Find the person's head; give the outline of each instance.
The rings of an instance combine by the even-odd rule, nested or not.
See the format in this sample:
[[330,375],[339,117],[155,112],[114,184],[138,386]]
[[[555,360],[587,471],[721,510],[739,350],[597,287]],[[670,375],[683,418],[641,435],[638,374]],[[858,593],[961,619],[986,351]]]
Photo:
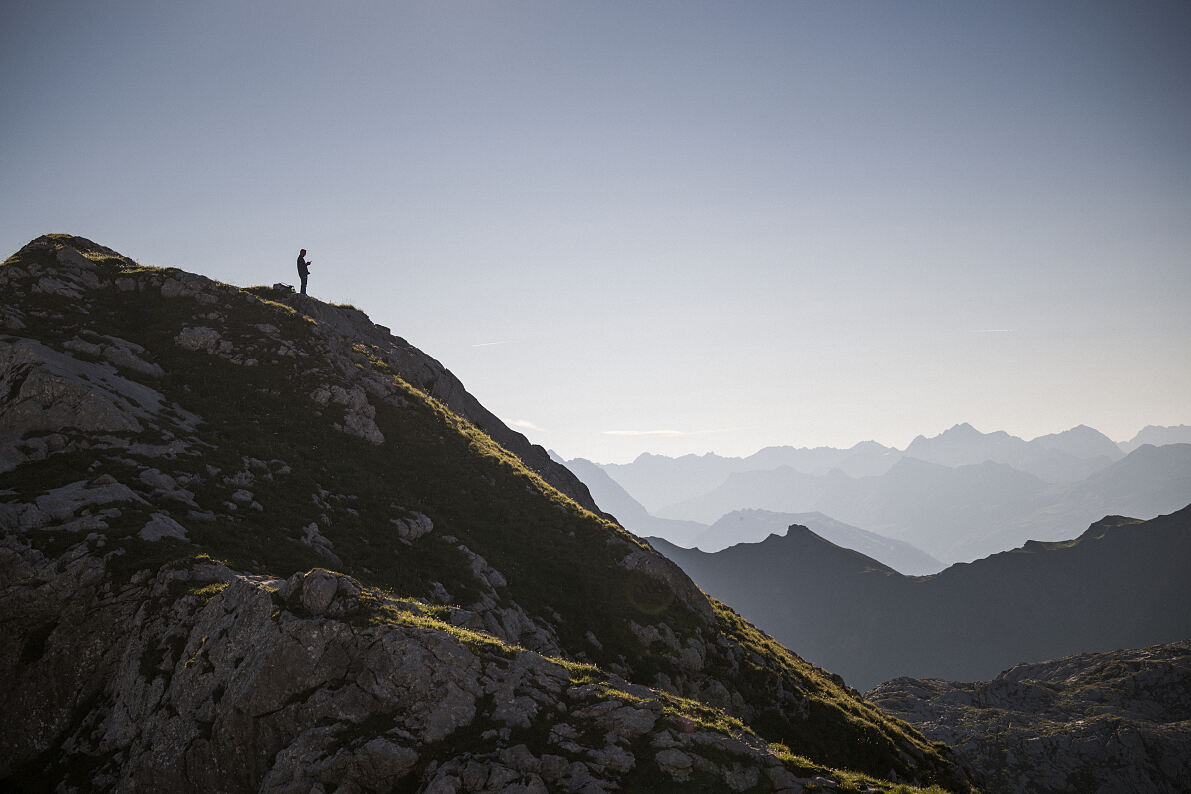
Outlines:
[[300,256],[304,256],[306,253],[306,248],[305,250],[304,248],[300,250]]

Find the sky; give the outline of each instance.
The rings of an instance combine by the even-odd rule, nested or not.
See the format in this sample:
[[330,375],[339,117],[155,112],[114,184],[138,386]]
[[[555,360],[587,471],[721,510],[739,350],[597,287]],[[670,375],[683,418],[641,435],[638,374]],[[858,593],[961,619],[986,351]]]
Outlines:
[[1030,438],[1084,424],[1125,441],[1145,425],[1191,424],[1191,51],[1191,4],[1146,0],[1051,2],[622,2],[618,0],[473,2],[3,0],[0,11],[0,256],[49,231],[82,235],[149,265],[179,267],[238,285],[296,283],[296,251],[307,248],[314,297],[354,306],[449,367],[494,414],[561,456],[623,463],[642,453],[747,455],[767,445],[846,447],[867,439],[898,447],[961,422]]

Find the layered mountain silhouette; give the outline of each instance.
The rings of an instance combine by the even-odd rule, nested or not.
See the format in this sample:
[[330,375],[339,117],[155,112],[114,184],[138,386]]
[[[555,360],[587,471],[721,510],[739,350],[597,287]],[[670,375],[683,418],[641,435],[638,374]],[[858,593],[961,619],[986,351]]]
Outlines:
[[556,462],[563,463],[589,486],[592,496],[601,507],[636,534],[660,537],[683,547],[697,547],[707,551],[717,551],[735,543],[760,541],[770,534],[783,534],[790,524],[805,524],[833,542],[871,556],[906,574],[923,574],[936,572],[944,567],[941,562],[904,541],[893,540],[835,520],[821,513],[778,513],[762,510],[740,510],[727,514],[711,525],[690,521],[660,518],[651,514],[597,464],[582,458],[565,461],[554,455]]
[[1191,501],[1191,445],[1177,444],[1162,447],[1144,446],[1084,480],[1067,484],[1052,484],[1003,463],[987,462],[952,467],[904,456],[882,476],[853,478],[838,471],[813,476],[789,467],[731,475],[722,485],[708,493],[665,511],[667,517],[707,522],[739,509],[757,509],[789,513],[816,512],[887,537],[905,541],[945,562],[968,561],[1014,547],[1030,539],[1056,540],[1068,537],[1072,527],[1084,526],[1105,514],[1118,513],[1151,517],[1177,509]]
[[1178,443],[1191,443],[1191,426],[1186,425],[1170,426],[1159,426],[1149,425],[1142,429],[1134,438],[1120,444],[1122,450],[1128,453],[1143,445],[1159,446]]
[[742,510],[727,514],[696,538],[692,545],[704,551],[715,552],[739,543],[754,543],[762,541],[770,535],[784,535],[789,526],[798,525],[807,527],[820,537],[838,546],[860,552],[904,574],[919,575],[938,572],[944,567],[942,563],[908,543],[897,541],[842,523],[820,513],[777,513],[760,510]]
[[5,641],[0,644],[0,786],[19,790],[170,791],[792,791],[841,785],[868,791],[893,787],[864,775],[966,791],[968,781],[943,748],[865,702],[836,676],[809,664],[700,591],[679,568],[601,513],[577,479],[482,408],[444,367],[355,310],[268,287],[240,289],[176,269],[147,267],[83,238],[51,234],[31,242],[0,266],[0,609]]
[[1147,427],[1133,441],[1118,445],[1096,430],[1083,425],[1028,441],[1001,431],[983,433],[963,422],[934,437],[919,436],[903,451],[867,440],[847,449],[774,446],[740,459],[712,454],[674,458],[646,452],[628,464],[601,464],[605,471],[651,513],[662,514],[671,507],[717,488],[731,474],[789,467],[806,474],[821,475],[836,469],[854,478],[880,476],[905,456],[949,466],[972,465],[991,461],[1010,465],[1048,482],[1074,482],[1082,479],[1146,443],[1156,445],[1191,442],[1191,431],[1182,426],[1169,428]]
[[712,453],[700,456],[690,455],[674,458],[644,452],[630,464],[605,464],[600,467],[651,513],[659,515],[669,506],[697,497],[719,486],[730,475],[742,472],[763,471],[785,467],[811,474],[823,474],[837,470],[854,477],[873,476],[885,473],[903,455],[897,450],[870,441],[860,443],[845,451],[827,447],[797,448],[786,446],[769,447],[745,458],[723,457]]
[[1104,518],[1072,541],[1031,543],[972,563],[954,565],[933,576],[907,577],[874,560],[824,540],[805,527],[792,526],[784,536],[772,536],[760,543],[737,545],[716,553],[681,548],[653,538],[653,546],[680,564],[705,591],[735,606],[741,614],[815,662],[841,673],[850,684],[864,689],[897,676],[966,680],[985,679],[1018,662],[1035,661],[1076,653],[1175,641],[1191,635],[1191,507],[1145,521],[1118,517]]
[[710,455],[675,458],[647,454],[628,464],[596,464],[582,459],[565,463],[598,492],[595,499],[633,531],[708,550],[760,538],[699,530],[742,510],[793,514],[822,514],[832,520],[911,545],[944,562],[968,561],[1012,548],[1030,539],[1056,540],[1106,514],[1119,513],[1148,518],[1175,510],[1191,500],[1191,435],[1184,427],[1147,427],[1132,441],[1119,445],[1086,425],[1026,441],[1003,432],[984,433],[962,423],[934,437],[919,436],[903,451],[866,441],[849,449],[769,447],[743,459]]
[[989,461],[1005,464],[1049,482],[1069,482],[1079,480],[1105,467],[1124,455],[1119,446],[1098,431],[1082,425],[1061,433],[1047,435],[1026,441],[1002,431],[983,433],[964,422],[932,438],[917,436],[904,451],[904,456],[952,467],[977,464]]

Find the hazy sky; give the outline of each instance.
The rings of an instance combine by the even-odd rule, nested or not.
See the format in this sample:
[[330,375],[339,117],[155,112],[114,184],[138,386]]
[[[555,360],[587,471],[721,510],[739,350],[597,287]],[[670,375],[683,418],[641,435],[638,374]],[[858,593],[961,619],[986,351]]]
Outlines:
[[1146,424],[1191,424],[1191,4],[1176,2],[575,2],[220,2],[3,0],[0,4],[0,248],[4,256],[46,231],[81,234],[148,264],[174,265],[240,285],[294,281],[297,249],[309,248],[315,297],[353,304],[448,366],[488,408],[562,456],[624,462],[642,451],[743,455],[773,444],[847,446],[868,438],[899,447],[961,421],[1030,438],[1085,422],[1122,441]]

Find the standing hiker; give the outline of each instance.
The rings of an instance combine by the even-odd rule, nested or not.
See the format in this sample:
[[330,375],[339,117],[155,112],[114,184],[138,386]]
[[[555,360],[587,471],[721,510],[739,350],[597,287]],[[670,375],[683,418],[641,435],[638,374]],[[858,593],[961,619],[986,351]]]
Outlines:
[[307,290],[307,281],[310,269],[309,264],[305,259],[306,249],[301,249],[297,259],[297,268],[301,283],[300,294],[305,295]]

